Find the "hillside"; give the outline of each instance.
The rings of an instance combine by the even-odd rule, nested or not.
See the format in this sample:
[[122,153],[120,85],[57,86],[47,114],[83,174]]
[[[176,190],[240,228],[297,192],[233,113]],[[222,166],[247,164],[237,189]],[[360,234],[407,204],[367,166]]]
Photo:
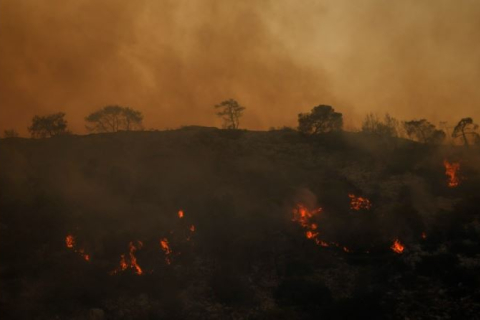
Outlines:
[[[480,229],[478,204],[480,150],[446,146],[428,146],[401,139],[388,139],[356,133],[340,133],[306,137],[291,130],[259,131],[222,130],[202,127],[188,127],[177,130],[55,137],[50,139],[0,139],[0,261],[0,312],[13,319],[303,319],[318,318],[423,319],[474,318],[479,314]],[[452,176],[446,175],[446,166],[458,166]]]

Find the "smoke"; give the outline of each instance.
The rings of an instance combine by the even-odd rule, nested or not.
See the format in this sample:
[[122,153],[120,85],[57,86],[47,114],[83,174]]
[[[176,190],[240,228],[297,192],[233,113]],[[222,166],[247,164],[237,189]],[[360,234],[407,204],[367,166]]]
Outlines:
[[85,133],[83,118],[93,111],[108,104],[120,104],[142,110],[147,128],[172,128],[187,124],[220,125],[221,121],[215,117],[213,105],[225,99],[234,98],[247,108],[241,126],[253,129],[266,129],[272,126],[295,125],[297,113],[306,111],[319,104],[330,104],[345,114],[347,126],[356,125],[366,112],[388,112],[395,116],[408,119],[426,117],[433,121],[455,121],[464,116],[479,117],[480,91],[476,90],[480,79],[478,45],[480,2],[470,0],[454,1],[441,0],[434,2],[369,0],[359,3],[352,1],[268,1],[104,0],[52,0],[47,3],[33,0],[18,0],[0,2],[0,130],[14,128],[25,135],[32,115],[61,111],[65,112],[72,132]]

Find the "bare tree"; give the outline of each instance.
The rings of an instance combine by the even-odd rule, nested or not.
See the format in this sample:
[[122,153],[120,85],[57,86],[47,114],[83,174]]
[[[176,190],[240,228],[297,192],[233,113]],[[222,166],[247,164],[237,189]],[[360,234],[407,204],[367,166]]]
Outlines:
[[314,107],[310,113],[300,113],[298,116],[298,130],[302,133],[311,135],[316,134],[335,131],[340,131],[343,126],[343,118],[341,113],[336,112],[331,106],[327,105],[320,105],[315,107]]
[[142,120],[143,122],[143,116],[141,112],[128,107],[115,106],[107,106],[97,111],[92,113],[85,118],[86,123],[90,123],[85,127],[92,132],[115,132],[125,130],[123,131],[143,130]]
[[32,120],[32,125],[27,128],[33,138],[43,138],[50,137],[67,134],[70,132],[67,129],[67,122],[64,118],[66,114],[61,112],[44,116],[34,116]]
[[243,114],[245,107],[241,106],[237,101],[233,99],[228,100],[224,101],[219,104],[214,106],[215,109],[221,109],[216,114],[218,116],[223,118],[224,122],[224,128],[231,129],[239,129],[239,121]]
[[10,129],[8,130],[4,130],[4,138],[14,138],[19,137],[18,131],[17,133],[14,129]]
[[373,113],[366,114],[366,116],[362,124],[362,132],[378,135],[384,137],[397,137],[399,134],[399,121],[391,116],[387,113],[385,115],[383,120]]
[[474,123],[472,118],[468,117],[469,118],[465,118],[461,119],[455,127],[453,131],[452,136],[454,138],[460,137],[463,139],[464,145],[468,147],[469,146],[469,142],[467,136],[469,135],[473,137],[475,141],[478,139],[478,133],[475,131],[478,129],[478,125]]

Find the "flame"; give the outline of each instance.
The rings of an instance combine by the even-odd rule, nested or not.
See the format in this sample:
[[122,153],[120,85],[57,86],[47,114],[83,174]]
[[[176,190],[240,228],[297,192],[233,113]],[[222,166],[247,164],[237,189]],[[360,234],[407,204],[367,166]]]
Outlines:
[[445,171],[445,175],[448,176],[448,186],[451,188],[457,187],[459,185],[460,181],[458,176],[458,172],[460,168],[460,163],[456,162],[451,163],[446,160],[444,160]]
[[165,260],[167,264],[171,264],[171,261],[169,256],[172,252],[172,250],[170,248],[167,238],[162,238],[164,239],[160,239],[160,246],[163,251],[165,255]]
[[78,249],[74,248],[76,247],[76,243],[75,238],[72,234],[68,234],[65,239],[66,246],[68,249],[72,249],[72,250],[80,255],[84,260],[89,261],[90,261],[90,257],[87,253],[86,255],[85,252],[83,248]]
[[143,247],[143,243],[141,241],[137,241],[137,245],[135,246],[134,242],[129,242],[129,250],[128,259],[127,259],[125,253],[120,256],[120,264],[118,269],[113,270],[110,274],[116,274],[119,272],[127,270],[129,268],[133,270],[135,274],[139,275],[143,275],[143,271],[139,265],[138,266],[136,255],[135,257],[135,252],[139,250]]
[[141,275],[143,272],[139,265],[137,264],[137,260],[135,256],[135,253],[137,250],[142,248],[143,244],[141,241],[137,241],[138,245],[136,248],[132,241],[131,243],[130,241],[129,246],[130,267],[134,269],[136,274]]
[[351,198],[350,207],[353,210],[358,210],[356,211],[363,209],[369,210],[370,209],[372,205],[369,199],[361,197],[357,197],[353,194],[351,194],[347,195]]
[[179,210],[178,212],[178,216],[180,219],[184,217],[184,211],[183,210]]
[[193,225],[191,225],[189,229],[191,232],[195,232],[195,226]]
[[303,204],[299,204],[296,206],[298,207],[293,210],[293,217],[292,221],[298,222],[302,227],[313,230],[317,229],[317,225],[315,223],[311,223],[310,220],[311,219],[316,216],[320,213],[322,212],[322,208],[318,208],[314,210],[311,211],[306,208]]
[[398,240],[400,239],[395,239],[394,242],[390,248],[396,253],[400,254],[403,253],[403,252],[405,248],[403,244]]
[[67,248],[73,249],[75,244],[75,241],[74,236],[69,234],[69,235],[66,236],[65,240]]
[[322,212],[322,208],[318,208],[313,210],[308,210],[307,207],[302,204],[297,204],[297,207],[293,209],[293,217],[292,221],[296,222],[305,229],[306,229],[305,234],[306,238],[314,240],[316,244],[325,247],[330,246],[325,242],[318,238],[319,234],[318,230],[318,225],[310,220],[314,219],[317,216]]
[[128,267],[128,265],[126,261],[125,256],[124,254],[121,255],[120,264],[120,270],[123,271],[127,269]]

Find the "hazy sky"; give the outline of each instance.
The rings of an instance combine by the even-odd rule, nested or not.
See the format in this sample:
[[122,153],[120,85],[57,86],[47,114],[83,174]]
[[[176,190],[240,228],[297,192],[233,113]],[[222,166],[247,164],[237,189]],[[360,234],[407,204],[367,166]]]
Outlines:
[[298,112],[308,111],[317,104],[330,104],[345,115],[347,126],[357,125],[366,112],[389,113],[401,119],[426,117],[436,123],[443,120],[454,121],[467,115],[480,119],[480,1],[476,0],[242,0],[0,0],[0,130],[14,128],[24,136],[33,115],[64,111],[73,133],[85,133],[84,116],[110,103],[137,108],[145,114],[145,127],[163,129],[192,124],[221,126],[221,121],[215,116],[213,105],[229,98],[236,99],[247,108],[241,126],[251,129],[267,129],[272,126],[295,125]]

